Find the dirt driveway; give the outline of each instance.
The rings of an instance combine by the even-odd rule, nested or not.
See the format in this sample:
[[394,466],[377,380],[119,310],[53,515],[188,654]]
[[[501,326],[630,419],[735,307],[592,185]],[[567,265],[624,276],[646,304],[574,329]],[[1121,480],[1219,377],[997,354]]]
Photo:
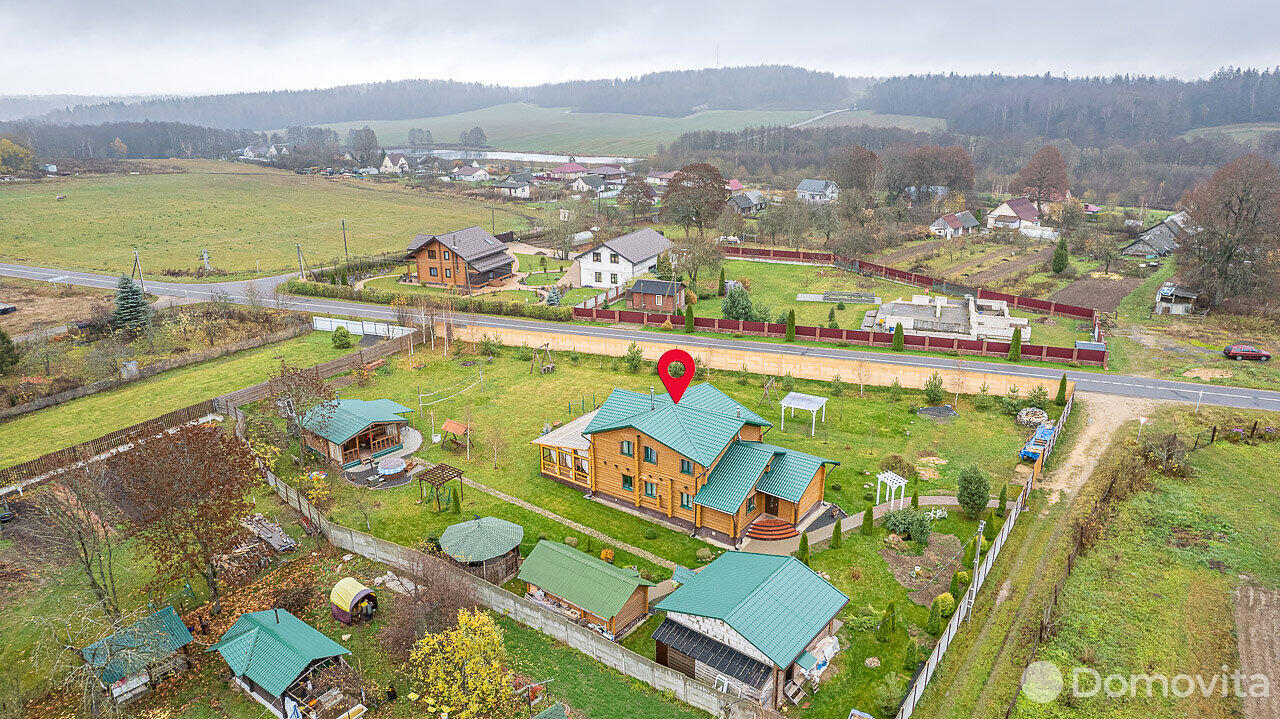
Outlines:
[[1059,501],[1063,492],[1074,492],[1080,489],[1092,474],[1102,453],[1101,449],[1110,445],[1112,435],[1125,422],[1149,413],[1158,405],[1158,401],[1081,392],[1076,392],[1072,411],[1083,411],[1084,423],[1064,462],[1055,462],[1041,481],[1040,486],[1048,492],[1050,505]]

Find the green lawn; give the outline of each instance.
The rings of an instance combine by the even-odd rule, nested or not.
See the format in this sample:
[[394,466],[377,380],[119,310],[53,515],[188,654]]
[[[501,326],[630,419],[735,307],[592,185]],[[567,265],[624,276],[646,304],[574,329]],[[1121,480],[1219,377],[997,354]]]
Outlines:
[[[434,287],[412,284],[400,283],[397,277],[380,277],[366,282],[365,287],[373,289],[398,292],[411,296],[420,294],[438,297],[442,297],[449,293],[444,287]],[[539,301],[537,294],[531,290],[503,290],[476,295],[490,300],[495,299],[511,302],[528,303],[535,303]]]
[[453,143],[462,131],[478,126],[484,128],[489,146],[506,150],[536,152],[647,155],[656,151],[659,144],[669,142],[685,132],[697,130],[737,130],[751,126],[789,125],[817,114],[804,110],[764,111],[709,110],[678,118],[606,113],[577,113],[565,108],[547,108],[521,103],[506,103],[487,108],[448,115],[402,120],[345,122],[326,125],[345,137],[348,130],[368,126],[376,132],[380,141],[388,146],[405,143],[411,128],[428,129],[438,143]]
[[1249,144],[1256,142],[1262,135],[1273,132],[1280,131],[1280,122],[1257,122],[1255,123],[1243,123],[1197,128],[1186,132],[1183,136],[1189,139],[1195,139],[1220,133],[1224,134],[1229,138],[1238,142]]
[[24,415],[0,424],[0,466],[9,466],[137,423],[194,403],[265,380],[284,358],[288,363],[308,366],[326,361],[349,351],[333,349],[328,332],[313,332],[305,336],[173,370],[114,390],[102,392]]
[[[135,248],[140,251],[144,270],[155,276],[167,269],[195,272],[201,251],[208,249],[214,266],[239,276],[251,276],[259,265],[263,274],[274,274],[297,268],[296,243],[301,243],[304,258],[312,267],[344,256],[342,221],[345,217],[348,249],[354,255],[402,250],[417,232],[439,233],[490,221],[489,207],[479,202],[409,190],[398,184],[295,175],[291,172],[235,163],[207,161],[170,161],[187,169],[186,173],[96,176],[6,187],[0,194],[0,214],[11,226],[0,249],[0,261],[113,273],[129,273]],[[500,208],[498,231],[525,228],[527,221]],[[53,202],[55,194],[66,194],[66,201]]]
[[562,299],[562,305],[573,306],[595,296],[600,294],[603,290],[596,288],[580,288],[582,287],[569,290]]
[[543,262],[545,259],[545,267],[548,271],[563,268],[567,269],[571,262],[570,260],[560,260],[548,255],[529,254],[521,253],[514,253],[518,261],[518,265],[517,270],[521,272],[542,272],[544,267]]
[[894,127],[919,132],[929,132],[946,129],[946,120],[942,118],[923,116],[891,114],[883,114],[870,110],[854,110],[837,113],[805,124],[804,127],[854,126],[861,125],[877,127]]
[[534,286],[555,285],[565,274],[557,271],[539,272],[529,274],[523,282],[528,285]]

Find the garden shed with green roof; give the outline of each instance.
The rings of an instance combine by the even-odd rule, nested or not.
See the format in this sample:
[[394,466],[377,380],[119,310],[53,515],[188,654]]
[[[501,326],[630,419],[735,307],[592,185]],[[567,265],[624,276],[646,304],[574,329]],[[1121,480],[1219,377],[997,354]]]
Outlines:
[[181,651],[193,640],[191,634],[171,605],[167,606],[112,634],[82,649],[81,654],[86,663],[94,668],[103,686],[118,704],[126,704],[146,693],[155,682],[167,675],[184,670],[188,665]]
[[518,570],[520,558],[520,547],[524,534],[523,526],[494,517],[479,517],[475,519],[451,525],[444,530],[439,539],[441,551],[465,570],[480,578],[500,586],[510,579]]
[[314,669],[325,666],[351,652],[282,608],[242,614],[219,640],[205,651],[218,651],[231,670],[236,683],[279,717],[289,716],[288,704],[306,704],[310,692],[305,687],[305,679]]
[[805,681],[816,681],[838,649],[836,614],[848,603],[848,596],[794,557],[729,551],[692,576],[655,607],[668,613],[654,633],[656,661],[728,692],[751,698],[775,710],[784,696],[795,699]]
[[312,452],[344,468],[354,467],[403,448],[402,430],[409,422],[403,415],[412,412],[410,408],[388,399],[367,400],[343,399],[320,404],[305,413],[301,421],[303,442]]
[[598,632],[612,640],[619,639],[648,616],[648,589],[655,584],[640,576],[637,570],[615,566],[560,542],[540,540],[520,567],[518,577],[527,584],[527,598],[564,615]]

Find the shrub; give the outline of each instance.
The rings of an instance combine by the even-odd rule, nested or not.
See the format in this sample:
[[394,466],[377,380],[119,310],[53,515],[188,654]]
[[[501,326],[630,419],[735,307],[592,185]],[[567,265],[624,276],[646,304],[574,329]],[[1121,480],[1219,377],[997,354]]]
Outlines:
[[838,302],[836,306],[837,311],[838,310],[845,310],[846,308],[845,304],[842,302]]
[[970,465],[961,470],[958,481],[957,500],[965,514],[971,519],[976,519],[986,507],[989,500],[989,481],[983,472],[974,465]]
[[783,392],[791,392],[795,386],[795,379],[789,372],[780,379],[779,386]]
[[863,519],[859,529],[860,535],[868,536],[872,534],[874,530],[874,520],[873,509],[871,505],[868,505],[863,514]]
[[1010,345],[1008,356],[1008,361],[1019,361],[1021,357],[1022,334],[1021,327],[1015,327],[1013,336]]
[[875,494],[870,490],[866,490],[863,495],[864,501],[869,502],[873,502],[875,499]]
[[623,359],[623,361],[629,373],[635,374],[639,372],[643,363],[643,355],[642,351],[635,342],[631,342]]
[[693,333],[695,329],[694,320],[693,308],[691,305],[687,305],[685,311],[685,316],[684,331],[687,333]]
[[573,535],[565,536],[564,543],[569,546],[575,548],[579,545],[579,540]]
[[832,491],[837,492],[842,491],[842,483],[833,483],[831,486]]
[[615,558],[614,554],[614,550],[611,548],[604,548],[600,553],[600,558],[601,560],[611,564],[613,563]]
[[331,337],[332,346],[336,349],[346,349],[353,346],[353,342],[352,337],[348,329],[343,326],[339,326],[333,333]]
[[581,354],[575,350],[571,350],[568,354],[568,358],[572,363],[577,364],[581,358]]
[[834,397],[838,397],[842,396],[846,387],[839,374],[833,376],[833,377],[829,384],[829,394]]
[[874,629],[879,625],[879,621],[877,617],[873,615],[859,615],[850,618],[847,625],[851,630],[864,632]]
[[711,562],[714,558],[714,554],[708,547],[702,547],[696,550],[695,557],[702,562]]
[[895,327],[892,342],[892,350],[899,352],[904,351],[905,345],[903,324],[899,323]]
[[658,535],[657,531],[652,528],[647,528],[644,533],[644,538],[647,540],[653,540],[657,539]]
[[987,411],[993,406],[994,399],[990,394],[990,388],[988,383],[984,381],[980,387],[978,393],[973,396],[973,403],[976,410],[983,411]]
[[1003,483],[1001,489],[996,510],[997,516],[1003,519],[1006,514],[1006,507],[1008,500],[1008,487],[1007,483]]
[[873,692],[872,699],[875,705],[885,716],[892,716],[901,702],[905,689],[905,682],[897,672],[890,672],[881,683],[876,686]]
[[967,543],[962,563],[964,567],[971,567],[974,563],[979,539],[976,537]]
[[906,652],[904,656],[903,667],[905,671],[914,673],[921,661],[919,647],[915,641],[910,641],[907,646]]
[[672,331],[674,328],[673,324],[671,321],[670,317],[665,319],[660,328],[663,331]]
[[942,630],[942,624],[941,605],[936,597],[931,606],[929,616],[924,627],[926,632],[933,636],[938,636]]
[[913,484],[913,489],[911,497],[911,507],[918,509],[919,505],[918,487]]
[[907,537],[916,542],[927,544],[933,524],[926,514],[915,509],[902,509],[888,513],[884,519],[884,525],[886,529],[901,536]]
[[531,362],[534,355],[534,350],[526,345],[522,345],[521,347],[517,348],[514,355],[515,359],[521,362]]
[[988,508],[983,531],[983,537],[988,542],[994,541],[999,532],[1001,526],[1001,522],[995,515],[993,510]]
[[835,313],[836,311],[834,307],[829,309],[828,320],[829,323],[836,323],[836,318]]
[[1067,390],[1067,378],[1065,372],[1061,378],[1059,384],[1057,394],[1055,398],[1055,404],[1062,406],[1066,405],[1067,398],[1066,394]]
[[1036,407],[1044,410],[1048,405],[1049,401],[1047,390],[1042,386],[1037,386],[1030,391],[1024,403],[1025,406]]
[[500,355],[501,345],[497,337],[491,337],[487,334],[483,334],[477,345],[481,355],[493,357]]
[[960,596],[962,588],[960,584],[959,571],[953,573],[949,586],[948,592],[954,597]]
[[943,401],[946,395],[943,385],[943,381],[939,373],[934,371],[924,385],[924,392],[926,399],[930,405],[940,405]]
[[879,464],[880,471],[891,471],[909,481],[917,479],[919,475],[918,471],[914,464],[900,454],[895,453],[885,456]]
[[795,555],[802,563],[808,566],[810,562],[810,550],[807,532],[802,532],[800,536],[799,545]]
[[956,601],[950,593],[943,593],[936,598],[935,603],[939,604],[941,618],[948,619],[954,614],[956,607]]
[[792,341],[795,339],[796,327],[795,313],[793,309],[788,311],[786,323],[786,335],[785,339],[788,341]]
[[839,549],[842,545],[843,541],[842,526],[841,518],[837,518],[833,527],[833,532],[830,541],[830,548],[835,549]]
[[896,376],[888,389],[888,397],[891,402],[896,402],[900,400],[903,388]]

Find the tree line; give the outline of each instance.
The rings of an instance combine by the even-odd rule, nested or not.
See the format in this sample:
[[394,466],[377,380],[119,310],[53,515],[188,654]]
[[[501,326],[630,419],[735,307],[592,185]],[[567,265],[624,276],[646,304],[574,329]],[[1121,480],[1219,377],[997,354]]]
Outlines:
[[265,143],[268,138],[260,133],[238,130],[223,130],[176,122],[111,122],[92,125],[58,125],[23,122],[19,123],[0,124],[0,134],[6,134],[33,151],[39,158],[114,159],[220,157],[235,149],[248,145]]

